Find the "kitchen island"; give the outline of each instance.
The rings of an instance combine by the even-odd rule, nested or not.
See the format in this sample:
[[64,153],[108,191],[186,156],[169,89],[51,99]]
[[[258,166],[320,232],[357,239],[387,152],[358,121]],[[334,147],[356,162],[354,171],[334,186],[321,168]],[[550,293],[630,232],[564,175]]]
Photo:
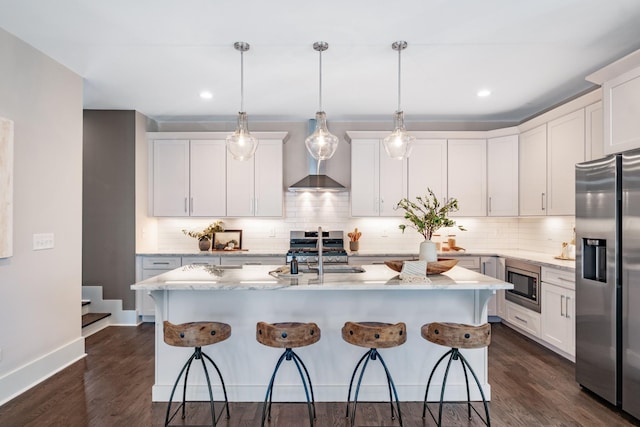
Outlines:
[[[163,341],[162,322],[220,321],[232,325],[232,335],[228,340],[202,349],[212,356],[222,371],[230,401],[262,401],[274,366],[281,352],[258,343],[255,338],[256,322],[316,322],[321,329],[322,338],[316,344],[296,350],[309,368],[317,401],[345,401],[352,369],[367,349],[352,346],[342,340],[341,329],[346,321],[406,322],[407,328],[407,341],[403,346],[380,350],[394,378],[400,399],[404,401],[422,401],[429,372],[438,359],[447,349],[424,340],[419,333],[423,324],[435,321],[481,324],[487,321],[486,301],[499,289],[511,289],[513,285],[457,266],[444,274],[429,276],[429,282],[402,282],[395,271],[380,265],[364,265],[363,272],[349,273],[326,272],[320,278],[315,272],[293,275],[270,273],[278,267],[261,265],[227,268],[220,266],[187,265],[135,284],[131,289],[149,292],[156,303],[156,336],[155,379],[152,395],[153,401],[167,401],[178,371],[193,350],[168,346]],[[301,401],[305,398],[294,366],[285,366],[278,374],[274,395],[275,401]],[[374,401],[388,399],[386,379],[381,367],[373,365],[366,373],[359,399]],[[486,396],[491,398],[487,372],[487,348],[463,351],[477,374]],[[445,400],[466,400],[463,374],[456,368],[449,375]],[[195,368],[190,375],[190,389],[187,399],[208,400],[203,372]],[[441,381],[441,377],[434,377],[429,399],[437,397]],[[213,395],[221,397],[221,387],[215,386]],[[472,400],[480,399],[478,391],[472,391]]]

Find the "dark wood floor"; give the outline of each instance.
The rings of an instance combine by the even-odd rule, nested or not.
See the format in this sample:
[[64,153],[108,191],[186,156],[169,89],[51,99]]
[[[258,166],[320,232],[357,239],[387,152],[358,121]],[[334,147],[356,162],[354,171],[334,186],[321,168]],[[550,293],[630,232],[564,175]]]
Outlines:
[[[150,390],[153,383],[154,324],[144,324],[138,327],[110,327],[89,337],[86,342],[87,357],[13,400],[0,407],[0,426],[9,427],[40,426],[154,426],[163,424],[165,404],[151,402]],[[492,426],[639,426],[638,421],[628,417],[581,389],[575,382],[573,364],[500,324],[494,324],[489,360],[489,374],[492,387],[491,416]],[[231,420],[222,419],[217,426],[230,427],[258,427],[262,408],[260,403],[231,403]],[[306,407],[301,404],[273,405],[271,427],[296,427],[308,425]],[[387,404],[360,404],[357,419],[357,426],[392,426]],[[317,403],[318,416],[316,427],[343,427],[347,425],[344,416],[344,403],[323,403]],[[421,403],[404,401],[401,408],[405,427],[436,425],[429,419],[423,421],[421,417]],[[483,426],[477,417],[467,421],[463,405],[449,405],[445,411],[446,418],[443,425]],[[188,412],[194,418],[188,418],[183,425],[206,422],[209,408],[201,403]]]

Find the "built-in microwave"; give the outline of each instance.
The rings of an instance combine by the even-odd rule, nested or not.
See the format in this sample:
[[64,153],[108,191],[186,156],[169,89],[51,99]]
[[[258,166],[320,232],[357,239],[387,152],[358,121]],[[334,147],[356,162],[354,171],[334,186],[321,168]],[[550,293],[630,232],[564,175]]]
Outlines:
[[514,288],[505,292],[505,297],[507,300],[537,312],[541,312],[540,278],[541,270],[540,266],[534,265],[526,262],[510,259],[506,259],[505,281],[513,284]]

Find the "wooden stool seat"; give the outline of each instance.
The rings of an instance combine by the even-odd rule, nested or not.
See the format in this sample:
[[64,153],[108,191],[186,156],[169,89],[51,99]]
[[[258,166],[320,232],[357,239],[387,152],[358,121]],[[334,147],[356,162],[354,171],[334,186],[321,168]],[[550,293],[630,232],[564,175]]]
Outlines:
[[307,346],[316,343],[321,338],[321,331],[317,324],[313,323],[284,322],[280,323],[274,323],[258,322],[256,330],[256,340],[266,346],[278,348],[295,348]]
[[[225,323],[217,322],[194,322],[179,324],[174,324],[168,321],[163,321],[163,335],[165,343],[171,346],[182,347],[193,347],[194,351],[182,368],[175,382],[170,395],[165,418],[165,427],[167,427],[181,409],[181,419],[185,420],[187,387],[189,374],[194,360],[200,360],[206,378],[211,416],[211,426],[215,426],[223,412],[226,411],[226,419],[230,418],[227,393],[223,377],[220,370],[212,358],[202,351],[201,347],[217,343],[228,339],[231,334],[231,326]],[[224,396],[224,404],[218,415],[216,413],[211,381],[205,361],[208,361],[215,370],[220,380]],[[177,387],[184,373],[184,379],[182,401],[175,412],[171,413],[173,398]]]
[[164,339],[165,343],[172,346],[185,347],[200,347],[217,343],[225,340],[229,338],[231,334],[231,326],[225,323],[217,322],[193,322],[181,324],[173,324],[164,320],[163,325]]
[[389,348],[398,346],[406,342],[406,324],[401,322],[394,324],[375,322],[346,322],[342,329],[342,336],[345,341],[354,345],[367,348]]
[[436,344],[453,348],[465,348],[469,349],[476,348],[480,348],[489,346],[491,339],[491,325],[488,323],[478,326],[454,323],[446,323],[434,322],[422,326],[421,331],[422,337],[427,340]]
[[[425,418],[427,409],[438,427],[442,426],[442,416],[444,401],[445,389],[450,368],[453,360],[458,360],[463,370],[467,395],[467,411],[468,419],[471,420],[471,411],[473,410],[487,426],[491,427],[490,415],[487,401],[477,376],[468,361],[458,349],[475,349],[487,347],[491,340],[491,325],[487,323],[477,326],[456,323],[434,322],[421,326],[421,336],[430,342],[451,348],[436,362],[429,376],[425,392],[422,417]],[[448,357],[441,386],[437,420],[428,404],[428,396],[432,379],[439,365]],[[481,395],[485,414],[484,419],[476,408],[471,404],[468,377],[467,372],[471,373]]]

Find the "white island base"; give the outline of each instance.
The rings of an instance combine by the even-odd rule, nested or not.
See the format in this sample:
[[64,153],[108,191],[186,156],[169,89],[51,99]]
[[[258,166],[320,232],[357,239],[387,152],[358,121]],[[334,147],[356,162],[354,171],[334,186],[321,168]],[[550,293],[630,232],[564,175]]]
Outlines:
[[[430,343],[421,337],[420,329],[423,324],[436,321],[480,324],[487,321],[486,303],[497,289],[511,289],[511,284],[458,267],[443,275],[429,276],[431,283],[406,283],[399,281],[396,273],[383,266],[367,266],[364,273],[343,274],[325,273],[323,280],[318,281],[315,274],[305,274],[296,279],[283,278],[277,279],[267,274],[276,266],[246,266],[242,269],[214,271],[210,268],[186,266],[136,284],[132,289],[149,291],[156,302],[156,336],[155,381],[152,394],[152,401],[168,401],[174,381],[193,349],[172,347],[164,343],[162,322],[222,321],[231,325],[232,333],[228,340],[202,348],[217,363],[223,375],[230,401],[262,401],[276,362],[283,350],[260,345],[255,338],[257,322],[316,322],[321,330],[321,340],[313,345],[293,350],[303,359],[310,373],[316,401],[346,401],[349,382],[355,365],[367,350],[342,341],[341,330],[346,321],[406,322],[407,328],[407,342],[399,347],[379,350],[394,379],[400,401],[423,401],[427,378],[435,363],[449,349]],[[295,365],[285,361],[278,374],[274,391],[274,401],[305,401],[305,396]],[[368,367],[362,383],[359,401],[386,401],[389,396],[384,372],[380,364],[371,362]],[[487,372],[487,349],[461,350],[476,372],[488,400],[491,395]],[[467,400],[464,378],[459,362],[454,362],[448,377],[445,401]],[[203,370],[196,364],[191,368],[187,400],[209,400]],[[429,401],[438,400],[445,363],[432,381]],[[222,401],[222,390],[214,374],[214,398]],[[472,400],[480,400],[480,393],[471,386]]]

